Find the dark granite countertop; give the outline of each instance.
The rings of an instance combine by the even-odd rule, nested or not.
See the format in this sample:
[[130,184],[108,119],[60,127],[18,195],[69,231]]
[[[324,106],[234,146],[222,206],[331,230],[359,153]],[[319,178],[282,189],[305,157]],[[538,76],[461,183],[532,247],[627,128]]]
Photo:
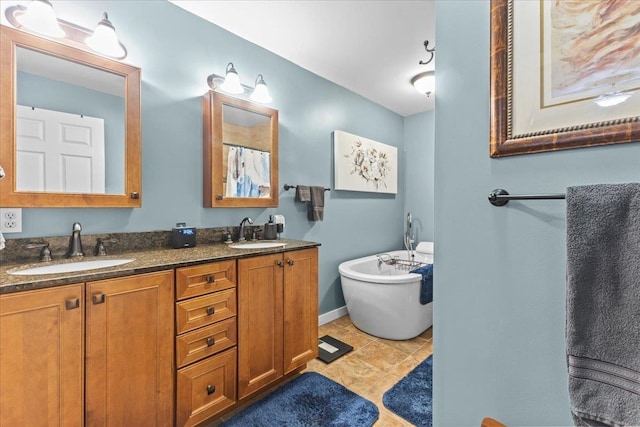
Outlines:
[[[0,268],[0,294],[5,294],[28,290],[85,282],[164,270],[228,259],[236,259],[266,254],[280,253],[295,250],[320,246],[320,243],[283,239],[279,241],[287,246],[264,249],[234,249],[223,243],[206,244],[184,249],[165,249],[137,251],[101,257],[93,256],[85,256],[82,261],[114,259],[133,259],[133,261],[119,266],[75,272],[66,273],[24,276],[7,274],[9,270],[44,266],[48,264],[43,262],[3,264]],[[70,262],[74,260],[59,259],[52,262],[56,264]]]

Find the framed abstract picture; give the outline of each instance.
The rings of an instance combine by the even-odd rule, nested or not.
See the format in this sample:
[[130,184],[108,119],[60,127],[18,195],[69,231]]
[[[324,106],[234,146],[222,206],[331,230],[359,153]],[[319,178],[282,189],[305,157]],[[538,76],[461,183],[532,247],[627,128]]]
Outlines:
[[398,165],[397,148],[378,142],[342,131],[337,130],[333,131],[334,146],[335,190],[342,190],[397,194],[397,181]]
[[564,0],[491,0],[491,112],[490,157],[496,157],[600,145],[640,141],[640,2],[636,0],[598,1]]

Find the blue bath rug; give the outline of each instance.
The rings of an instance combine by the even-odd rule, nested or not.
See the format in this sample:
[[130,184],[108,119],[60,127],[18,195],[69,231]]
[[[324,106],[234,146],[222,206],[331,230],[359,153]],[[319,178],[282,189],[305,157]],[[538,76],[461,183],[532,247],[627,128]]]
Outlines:
[[299,427],[325,426],[356,427],[370,427],[376,422],[379,416],[378,408],[371,402],[361,397],[339,384],[315,372],[306,372],[277,390],[236,415],[220,425],[226,427],[271,427],[276,426]]
[[386,408],[418,427],[432,427],[432,356],[429,356],[383,395],[383,403]]

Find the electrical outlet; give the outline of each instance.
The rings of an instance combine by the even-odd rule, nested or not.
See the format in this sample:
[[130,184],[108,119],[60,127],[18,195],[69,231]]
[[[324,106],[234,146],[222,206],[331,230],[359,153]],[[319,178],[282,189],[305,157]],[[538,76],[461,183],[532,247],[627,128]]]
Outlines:
[[22,208],[0,208],[0,231],[3,233],[17,233],[22,232]]

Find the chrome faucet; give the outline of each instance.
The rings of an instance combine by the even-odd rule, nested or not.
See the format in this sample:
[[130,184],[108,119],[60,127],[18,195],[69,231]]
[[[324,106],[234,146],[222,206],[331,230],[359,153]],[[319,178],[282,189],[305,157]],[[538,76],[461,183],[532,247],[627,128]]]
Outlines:
[[404,243],[405,247],[411,260],[414,257],[413,248],[413,243],[415,242],[412,229],[412,214],[408,212],[407,216],[406,231],[404,237]]
[[241,242],[246,240],[244,236],[244,231],[245,223],[248,222],[249,224],[253,224],[254,222],[251,217],[246,217],[241,221],[240,225],[239,236],[239,240],[237,241]]
[[70,237],[69,250],[66,257],[70,258],[74,258],[83,257],[84,255],[82,248],[82,245],[80,233],[82,229],[81,225],[78,221],[73,224],[71,239]]

